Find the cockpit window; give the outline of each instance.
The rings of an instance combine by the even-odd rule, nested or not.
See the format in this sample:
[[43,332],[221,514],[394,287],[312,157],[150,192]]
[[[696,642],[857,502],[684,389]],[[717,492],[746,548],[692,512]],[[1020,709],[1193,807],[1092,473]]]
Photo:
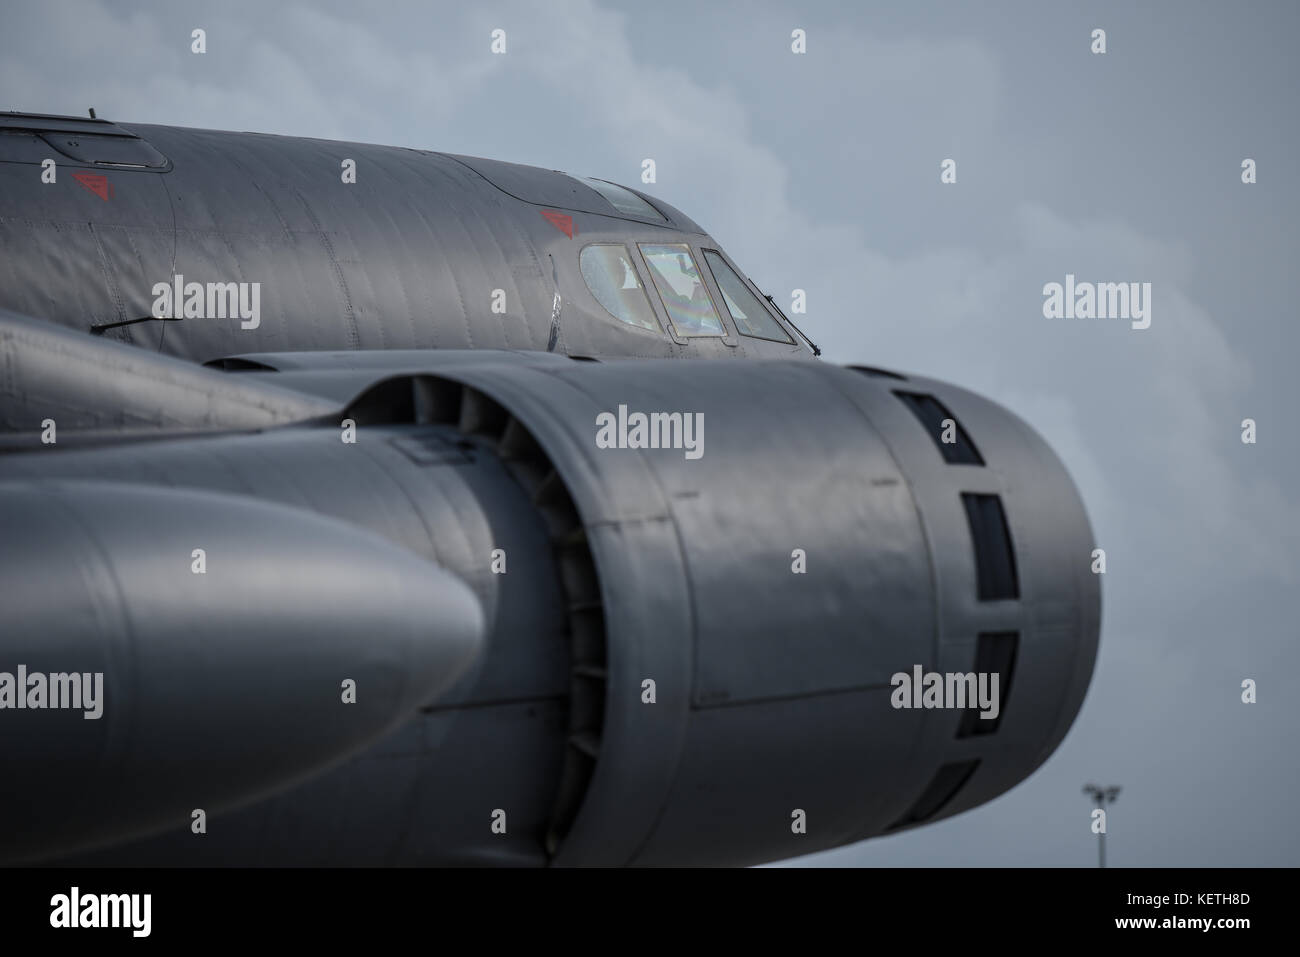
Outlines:
[[609,314],[623,322],[663,334],[655,317],[646,293],[632,263],[630,254],[626,246],[621,244],[594,244],[584,248],[580,255],[580,267],[584,280],[593,296]]
[[598,192],[618,211],[626,215],[663,222],[667,222],[666,218],[653,206],[637,194],[623,187],[605,181],[592,178],[584,178],[583,182]]
[[743,281],[716,251],[704,250],[703,255],[724,298],[728,310],[740,333],[747,336],[780,342],[793,343],[792,339],[750,291]]
[[639,247],[649,267],[652,278],[674,327],[679,335],[684,337],[725,336],[726,331],[715,309],[686,244],[654,244],[642,243]]
[[90,133],[49,131],[41,134],[47,143],[61,153],[83,164],[105,165],[161,169],[168,166],[168,160],[147,142],[135,136],[123,135],[105,135]]

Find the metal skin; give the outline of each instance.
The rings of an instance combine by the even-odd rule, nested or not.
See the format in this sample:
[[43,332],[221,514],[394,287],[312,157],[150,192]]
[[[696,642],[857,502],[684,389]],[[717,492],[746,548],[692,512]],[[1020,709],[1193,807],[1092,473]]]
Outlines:
[[[0,815],[30,823],[32,837],[0,843],[0,860],[122,865],[737,865],[784,859],[939,820],[991,800],[1031,774],[1061,742],[1083,703],[1098,647],[1100,598],[1087,516],[1070,477],[1044,441],[1010,412],[958,387],[909,375],[819,362],[779,314],[790,343],[753,339],[735,328],[712,277],[704,279],[728,335],[697,339],[632,327],[607,314],[586,287],[577,258],[586,242],[687,242],[695,258],[717,245],[682,214],[653,199],[670,223],[623,217],[596,190],[560,173],[417,151],[244,134],[134,126],[157,156],[125,136],[103,155],[149,158],[155,167],[86,166],[114,184],[40,180],[40,155],[52,141],[107,130],[88,121],[4,114],[0,134],[0,428],[1,587],[7,616],[0,670],[106,671],[104,716],[0,709],[0,723],[23,721],[23,739],[0,734],[0,761],[22,788],[0,792]],[[89,328],[149,315],[151,285],[177,272],[191,280],[263,282],[260,326],[212,318],[143,321],[90,335]],[[1002,682],[996,722],[953,707],[899,707],[896,674],[999,672]],[[602,447],[600,421],[632,411],[693,417],[697,447]],[[640,258],[632,254],[661,326],[673,329]],[[79,779],[98,796],[93,808],[65,796]],[[192,548],[206,549],[207,573],[192,573]],[[492,289],[506,289],[507,313],[491,311]],[[191,827],[195,808],[212,813],[205,834]],[[339,699],[345,678],[356,679],[356,704]],[[357,160],[355,184],[339,181],[346,158]],[[751,362],[680,362],[689,357],[759,359]],[[540,210],[570,217],[568,235]]]
[[[262,282],[261,323],[253,330],[225,320],[150,321],[108,330],[103,336],[198,362],[244,352],[350,349],[519,349],[578,355],[646,357],[771,357],[808,354],[807,346],[741,337],[729,328],[726,338],[681,338],[620,323],[592,298],[579,272],[578,250],[596,242],[688,242],[699,248],[718,248],[696,223],[663,202],[654,202],[671,223],[624,218],[594,190],[562,173],[427,151],[274,136],[0,114],[0,306],[84,332],[94,326],[150,316],[154,285],[180,274],[189,282]],[[80,136],[75,152],[88,147],[92,136],[133,130],[167,160],[158,169],[77,163],[50,145]],[[541,212],[558,210],[572,219],[574,236],[568,236]],[[47,134],[38,147],[22,142],[21,129],[67,129]],[[106,200],[85,185],[85,174],[104,177],[112,193]],[[42,184],[40,157],[56,159],[57,180]],[[343,183],[342,162],[356,161],[356,183]],[[505,292],[505,313],[491,311],[494,289]],[[554,342],[551,336],[557,289],[560,299]],[[660,324],[671,329],[657,302]],[[517,192],[512,196],[486,176]]]

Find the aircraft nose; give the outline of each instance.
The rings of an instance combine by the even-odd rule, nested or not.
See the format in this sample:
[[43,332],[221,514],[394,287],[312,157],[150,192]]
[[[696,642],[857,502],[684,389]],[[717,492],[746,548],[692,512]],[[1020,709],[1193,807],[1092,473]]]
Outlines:
[[467,669],[483,645],[484,617],[477,598],[463,582],[422,558],[344,523],[292,508],[224,494],[98,482],[0,482],[0,588],[5,596],[0,652],[0,761],[7,785],[0,791],[0,861],[34,859],[163,829],[187,827],[198,808],[208,814],[256,800],[343,761],[432,701]]

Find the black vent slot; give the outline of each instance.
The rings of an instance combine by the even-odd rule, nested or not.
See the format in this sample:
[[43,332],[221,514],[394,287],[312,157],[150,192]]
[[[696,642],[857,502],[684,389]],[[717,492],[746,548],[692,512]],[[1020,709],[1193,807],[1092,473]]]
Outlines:
[[[462,389],[458,384],[428,376],[414,376],[400,375],[376,383],[350,403],[342,415],[352,418],[360,425],[391,424],[425,425],[458,423],[462,418]],[[480,396],[480,405],[489,401]],[[248,361],[240,359],[222,361]]]
[[926,789],[908,812],[891,826],[890,830],[927,821],[944,808],[958,793],[980,764],[978,759],[948,764],[941,767]]
[[[932,395],[906,392],[894,392],[907,405],[921,422],[948,464],[984,466],[984,461],[960,422]],[[950,418],[954,424],[953,442],[943,442],[943,421]]]
[[870,377],[880,377],[889,378],[902,381],[906,381],[906,377],[900,374],[884,369],[859,365],[854,365],[849,367]]
[[957,735],[959,738],[996,733],[1008,704],[1018,647],[1018,631],[980,633],[978,638],[974,669],[977,677],[981,674],[995,674],[999,675],[997,716],[992,718],[981,717],[978,701],[964,711]]
[[350,417],[360,426],[376,424],[412,424],[416,423],[414,395],[410,377],[395,377],[377,383],[360,396],[345,410],[344,417]]
[[269,371],[278,371],[275,367],[259,361],[237,357],[226,357],[218,359],[210,360],[202,364],[206,367],[228,372]]
[[1013,547],[1001,501],[997,495],[970,493],[963,493],[962,497],[969,524],[976,562],[978,600],[985,601],[1015,599],[1019,597],[1017,573]]
[[[569,614],[567,641],[570,663],[570,692],[567,701],[567,729],[560,766],[560,778],[547,829],[541,837],[548,855],[555,856],[581,810],[601,752],[608,683],[606,626],[598,571],[578,508],[562,478],[534,435],[493,398],[471,387],[436,376],[405,377],[377,384],[348,409],[358,415],[366,405],[392,408],[415,417],[417,422],[454,423],[463,437],[454,448],[494,451],[536,506],[550,534]],[[408,382],[405,394],[395,383]]]

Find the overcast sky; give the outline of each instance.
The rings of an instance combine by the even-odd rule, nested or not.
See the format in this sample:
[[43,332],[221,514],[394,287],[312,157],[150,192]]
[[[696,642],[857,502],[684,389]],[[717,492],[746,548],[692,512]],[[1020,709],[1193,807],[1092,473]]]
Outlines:
[[[1296,368],[1300,192],[1297,188],[1300,5],[1292,3],[1077,3],[712,4],[235,2],[140,4],[58,0],[6,8],[0,49],[0,109],[97,115],[114,120],[281,133],[420,147],[533,164],[638,185],[643,158],[656,159],[658,183],[645,187],[700,222],[762,287],[788,302],[791,289],[807,290],[808,312],[799,323],[832,359],[938,376],[987,395],[1028,420],[1061,456],[1079,485],[1107,563],[1099,662],[1082,713],[1056,754],[1030,779],[992,803],[930,827],[802,859],[799,863],[846,865],[1091,865],[1097,855],[1083,783],[1124,786],[1109,819],[1108,862],[1113,865],[1300,865],[1300,652],[1295,601],[1300,580],[1300,500]],[[1070,273],[1087,281],[1152,283],[1151,328],[1135,331],[1124,321],[1045,319],[1042,288]],[[1258,681],[1258,704],[1240,702],[1242,679]],[[506,30],[507,55],[490,54],[490,32]],[[194,27],[207,30],[207,54],[189,52]],[[1242,419],[1257,420],[1258,444],[1241,443]],[[955,159],[957,183],[940,184],[940,162]],[[1258,183],[1241,183],[1242,159],[1256,160]],[[807,53],[791,53],[793,29],[806,30]],[[1093,29],[1106,30],[1106,54],[1091,53]]]

